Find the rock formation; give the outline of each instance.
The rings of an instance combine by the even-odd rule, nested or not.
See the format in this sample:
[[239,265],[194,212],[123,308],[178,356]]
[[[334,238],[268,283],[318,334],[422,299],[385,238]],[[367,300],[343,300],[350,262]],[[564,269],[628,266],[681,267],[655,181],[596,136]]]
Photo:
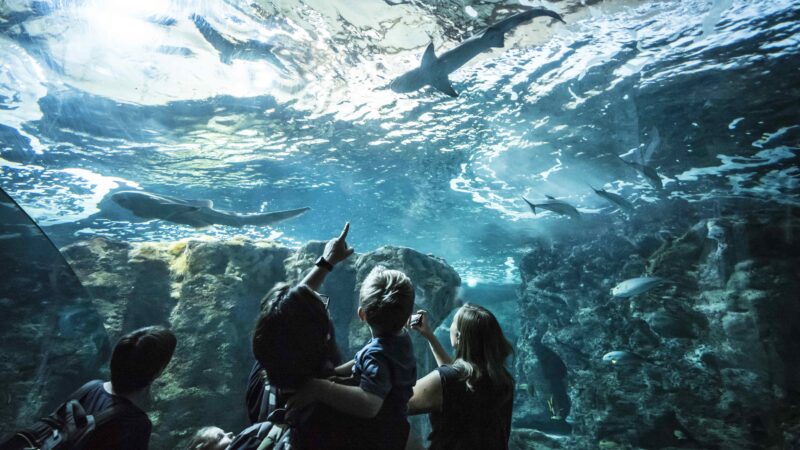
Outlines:
[[[797,294],[800,283],[800,220],[790,215],[771,215],[772,221],[738,215],[703,221],[687,211],[671,216],[672,234],[659,228],[654,206],[626,225],[599,218],[584,226],[593,233],[567,233],[539,243],[521,261],[520,313],[524,319],[517,358],[518,391],[515,406],[515,437],[520,448],[764,448],[797,439],[797,425],[800,421],[800,311]],[[645,274],[660,276],[672,281],[657,289],[629,299],[612,298],[608,290],[620,281]],[[642,357],[639,364],[613,366],[601,360],[604,353],[620,349]],[[544,439],[527,428],[569,435],[558,439]],[[673,202],[669,207],[680,210],[682,204]]]

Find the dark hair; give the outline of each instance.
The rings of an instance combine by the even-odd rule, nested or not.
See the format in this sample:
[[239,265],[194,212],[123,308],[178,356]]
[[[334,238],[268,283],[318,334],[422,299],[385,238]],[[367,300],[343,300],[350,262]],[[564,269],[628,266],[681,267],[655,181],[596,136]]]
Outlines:
[[360,291],[360,306],[364,310],[367,323],[380,333],[395,333],[401,330],[408,320],[413,310],[415,294],[413,285],[408,276],[397,270],[389,270],[381,266],[375,266],[363,282]]
[[266,371],[269,383],[279,388],[297,388],[309,378],[321,375],[330,353],[332,330],[325,306],[306,285],[300,285],[290,289],[288,285],[283,284],[274,288],[267,296],[266,309],[260,314],[255,327],[252,344],[254,356]]
[[120,394],[128,394],[147,387],[156,379],[171,360],[177,343],[176,338],[172,331],[160,326],[150,326],[133,331],[123,336],[114,347],[110,362],[111,380],[114,391]]
[[495,388],[508,394],[513,392],[513,379],[505,365],[506,360],[513,352],[513,346],[507,341],[495,316],[488,310],[481,306],[467,303],[460,308],[454,318],[459,336],[456,348],[456,360],[452,366],[459,369],[466,380],[467,385],[471,390],[481,383],[489,383]]

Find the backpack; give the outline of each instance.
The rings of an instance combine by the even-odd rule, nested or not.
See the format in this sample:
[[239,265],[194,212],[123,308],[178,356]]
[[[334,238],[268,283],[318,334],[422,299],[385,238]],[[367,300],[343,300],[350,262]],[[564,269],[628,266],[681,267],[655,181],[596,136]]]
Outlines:
[[87,413],[78,400],[70,400],[52,416],[41,420],[42,426],[36,428],[37,432],[25,431],[16,434],[29,443],[29,449],[40,450],[80,450],[84,448],[97,428],[106,423],[116,416],[128,411],[130,407],[123,404],[116,404],[101,412],[93,415]]
[[283,416],[286,410],[278,409],[273,412],[266,421],[254,424],[242,431],[225,450],[289,450],[291,446],[289,441],[290,437],[289,429],[289,425],[283,421]]

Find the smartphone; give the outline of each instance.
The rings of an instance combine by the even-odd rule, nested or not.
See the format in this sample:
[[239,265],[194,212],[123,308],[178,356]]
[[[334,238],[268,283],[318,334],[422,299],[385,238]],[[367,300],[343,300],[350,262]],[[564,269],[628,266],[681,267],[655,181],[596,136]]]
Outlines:
[[420,313],[415,313],[417,314],[412,314],[410,320],[410,326],[412,327],[416,326],[420,324],[422,319],[422,314]]

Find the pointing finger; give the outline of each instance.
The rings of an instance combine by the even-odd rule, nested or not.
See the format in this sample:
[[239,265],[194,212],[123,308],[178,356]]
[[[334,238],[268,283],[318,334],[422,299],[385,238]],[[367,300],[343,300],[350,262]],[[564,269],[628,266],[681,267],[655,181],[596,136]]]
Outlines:
[[345,240],[349,231],[350,224],[347,222],[344,227],[338,239],[341,240]]

